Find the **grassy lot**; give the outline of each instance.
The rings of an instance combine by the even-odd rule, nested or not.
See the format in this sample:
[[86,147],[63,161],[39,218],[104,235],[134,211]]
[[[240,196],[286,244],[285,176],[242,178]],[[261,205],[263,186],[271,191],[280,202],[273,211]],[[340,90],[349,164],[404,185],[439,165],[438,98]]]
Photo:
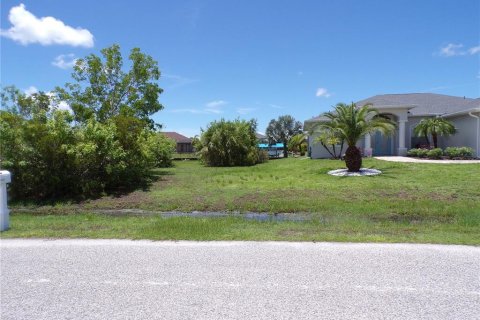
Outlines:
[[[300,158],[275,160],[253,167],[229,168],[210,168],[201,166],[197,161],[177,161],[174,168],[160,169],[156,172],[159,178],[148,190],[141,190],[117,197],[107,197],[78,204],[58,204],[52,207],[43,207],[20,213],[17,206],[13,206],[12,230],[2,233],[2,237],[84,237],[217,240],[237,239],[242,240],[289,240],[418,242],[480,244],[480,164],[465,165],[396,163],[369,159],[364,161],[364,166],[378,168],[384,172],[381,176],[340,178],[327,175],[328,170],[344,167],[343,162],[331,160],[312,160]],[[153,211],[238,211],[302,213],[312,217],[310,222],[269,222],[247,221],[240,218],[162,218],[158,216],[133,217],[124,215],[115,217],[91,213],[100,209],[127,209],[136,208]]]

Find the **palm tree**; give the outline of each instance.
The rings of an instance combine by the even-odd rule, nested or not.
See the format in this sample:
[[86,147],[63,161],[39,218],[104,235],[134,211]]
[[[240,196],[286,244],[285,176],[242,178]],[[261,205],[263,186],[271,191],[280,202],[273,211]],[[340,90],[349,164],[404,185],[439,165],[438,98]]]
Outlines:
[[335,110],[324,114],[329,120],[319,126],[337,133],[339,138],[347,143],[348,147],[345,154],[345,160],[348,171],[355,172],[359,172],[362,164],[362,159],[360,150],[355,145],[362,136],[378,131],[386,135],[394,133],[396,125],[392,120],[379,116],[379,112],[369,104],[359,107],[352,103],[349,105],[342,103],[335,105]]
[[456,130],[453,124],[449,121],[445,119],[441,118],[427,118],[421,120],[414,129],[414,134],[420,137],[424,136],[426,140],[428,145],[430,145],[430,142],[427,136],[431,135],[434,144],[434,148],[437,148],[438,144],[438,136],[448,135],[455,134]]
[[[341,139],[336,131],[324,128],[319,132],[319,136],[313,142],[319,142],[327,151],[331,155],[333,159],[341,159],[341,152],[343,149],[344,144],[344,140]],[[337,145],[341,145],[340,146],[339,154],[337,156]]]
[[293,151],[294,152],[302,152],[302,150],[304,146],[306,143],[307,136],[303,133],[299,133],[291,137],[288,143],[288,149]]

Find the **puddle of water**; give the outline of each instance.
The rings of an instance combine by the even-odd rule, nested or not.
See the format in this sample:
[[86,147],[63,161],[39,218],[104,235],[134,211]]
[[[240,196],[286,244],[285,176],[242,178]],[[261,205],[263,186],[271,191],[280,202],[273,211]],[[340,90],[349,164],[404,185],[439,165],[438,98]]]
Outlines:
[[291,214],[285,214],[281,213],[277,214],[249,212],[243,213],[234,212],[236,213],[216,212],[202,212],[198,211],[188,212],[160,212],[148,211],[137,209],[120,209],[116,210],[98,210],[95,212],[118,216],[153,215],[159,215],[164,218],[184,217],[201,218],[215,218],[236,217],[248,220],[269,222],[273,221],[277,222],[288,221],[295,221],[299,222],[311,220],[311,218],[305,215]]

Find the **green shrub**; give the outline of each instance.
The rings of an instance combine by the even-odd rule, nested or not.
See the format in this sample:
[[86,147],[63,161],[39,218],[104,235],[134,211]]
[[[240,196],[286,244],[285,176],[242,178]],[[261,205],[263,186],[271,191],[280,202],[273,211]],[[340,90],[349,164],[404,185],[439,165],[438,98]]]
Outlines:
[[200,151],[201,159],[207,166],[248,166],[255,165],[259,160],[259,155],[257,147],[256,130],[256,123],[254,120],[248,121],[243,120],[227,121],[222,119],[218,121],[211,122],[206,130],[202,132],[201,139],[201,149]]
[[474,153],[473,149],[468,147],[447,147],[445,150],[445,155],[452,159],[457,158],[472,158]]
[[36,97],[28,102],[29,108],[22,106],[4,108],[8,111],[0,111],[0,167],[12,172],[13,183],[8,186],[11,198],[19,200],[35,200],[54,199],[64,197],[84,197],[96,196],[105,192],[121,189],[133,188],[149,178],[151,169],[155,166],[171,166],[171,156],[174,144],[170,140],[148,128],[136,118],[122,117],[114,118],[101,123],[92,118],[82,122],[74,122],[71,114],[67,111],[53,110],[38,107],[38,102],[44,100]]
[[429,150],[430,149],[418,149],[417,156],[421,158],[427,158]]
[[428,158],[433,159],[440,159],[442,157],[443,153],[442,149],[440,148],[433,148],[435,149],[428,150],[427,155]]
[[168,167],[172,166],[172,162],[173,154],[175,150],[176,142],[168,137],[161,133],[151,133],[147,141],[148,149],[152,158],[153,162],[156,167]]
[[428,157],[428,153],[430,150],[428,149],[418,148],[414,148],[409,150],[408,149],[407,156],[414,157],[424,158]]
[[418,157],[418,154],[420,149],[414,148],[407,151],[407,156],[412,157]]

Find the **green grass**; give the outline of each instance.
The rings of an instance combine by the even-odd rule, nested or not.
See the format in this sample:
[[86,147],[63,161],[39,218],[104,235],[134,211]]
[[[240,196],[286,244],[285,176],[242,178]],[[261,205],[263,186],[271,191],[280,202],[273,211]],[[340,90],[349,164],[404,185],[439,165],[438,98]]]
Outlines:
[[446,224],[436,223],[380,222],[354,217],[337,217],[333,219],[315,219],[311,221],[299,222],[271,222],[249,221],[239,217],[217,218],[193,218],[189,217],[163,218],[159,216],[131,216],[113,217],[100,214],[84,213],[69,215],[37,215],[21,213],[13,215],[11,222],[12,229],[1,234],[2,238],[24,237],[47,238],[115,238],[165,240],[273,240],[296,241],[338,241],[361,242],[416,242],[462,244],[480,244],[480,234],[477,226]]
[[[416,242],[480,244],[480,164],[465,165],[397,163],[368,159],[364,161],[364,167],[375,167],[385,172],[380,176],[343,178],[326,175],[329,170],[344,167],[344,162],[332,160],[291,159],[275,160],[254,167],[220,168],[203,167],[198,161],[177,161],[174,168],[156,170],[159,178],[147,191],[138,191],[119,197],[107,197],[78,204],[60,204],[38,208],[27,208],[27,212],[20,213],[17,206],[12,207],[12,230],[2,233],[2,237],[68,237],[220,240],[290,240]],[[113,209],[137,208],[153,211],[238,211],[302,213],[311,216],[312,222],[266,222],[246,221],[240,218],[173,218],[165,219],[157,216],[139,217],[126,216],[116,217],[87,213],[100,209]]]

